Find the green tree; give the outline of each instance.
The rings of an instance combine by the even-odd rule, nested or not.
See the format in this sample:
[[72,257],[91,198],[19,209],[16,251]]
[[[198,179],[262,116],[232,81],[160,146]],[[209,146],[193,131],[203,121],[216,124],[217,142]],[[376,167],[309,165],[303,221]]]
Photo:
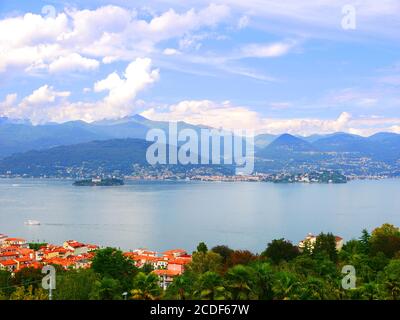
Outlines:
[[2,291],[0,291],[0,301],[8,300],[8,295],[7,295]]
[[212,248],[211,251],[212,251],[218,254],[222,257],[222,263],[224,263],[225,264],[230,257],[234,250],[225,245],[220,245]]
[[382,283],[390,299],[396,300],[400,300],[400,260],[393,260],[385,267],[382,279]]
[[358,289],[356,290],[360,292],[360,299],[371,300],[376,300],[380,298],[379,285],[375,282],[370,282],[362,284]]
[[131,292],[132,298],[136,300],[155,300],[159,299],[162,293],[162,289],[159,285],[159,280],[157,275],[153,273],[146,274],[140,271],[134,278],[133,283],[133,289]]
[[13,280],[13,284],[17,286],[22,286],[27,287],[31,285],[34,289],[40,287],[43,276],[40,269],[30,267],[28,268],[24,268],[20,270],[21,271],[15,273]]
[[202,253],[207,253],[208,249],[207,245],[203,242],[200,242],[197,247],[197,252]]
[[365,254],[369,254],[370,252],[370,242],[371,236],[367,230],[365,229],[363,229],[362,232],[362,234],[359,240],[361,252]]
[[333,259],[328,256],[328,255],[324,253],[319,253],[321,254],[317,254],[312,258],[316,261],[315,268],[315,272],[317,276],[321,276],[327,279],[331,280],[335,279],[338,275],[338,271],[335,262],[330,259]]
[[77,270],[72,270],[65,273],[61,276],[57,277],[56,282],[57,288],[54,292],[55,299],[60,300],[90,300],[92,293],[96,291],[96,285],[98,285],[99,280],[97,274],[91,269],[79,269]]
[[227,287],[232,296],[233,300],[240,300],[253,299],[257,296],[253,289],[254,274],[254,270],[247,266],[237,265],[228,270],[226,274]]
[[317,264],[318,262],[309,255],[303,254],[297,257],[290,262],[289,267],[290,271],[291,271],[301,276],[305,277],[309,275],[317,275],[318,273],[317,268]]
[[195,284],[195,289],[194,293],[195,297],[206,300],[223,300],[227,297],[227,293],[224,285],[222,277],[216,273],[211,271],[207,271],[201,275],[198,279]]
[[300,298],[300,294],[301,283],[298,277],[294,274],[286,271],[276,273],[274,284],[273,286],[274,298],[280,300],[296,300]]
[[153,270],[154,272],[154,269],[153,265],[149,263],[145,263],[141,268],[140,271],[146,274],[148,274],[152,272]]
[[11,273],[5,270],[0,270],[0,287],[2,291],[2,294],[5,298],[10,296],[13,291],[13,286],[12,288],[13,283],[12,281],[12,277]]
[[341,252],[340,250],[339,255],[339,259],[341,260],[345,260],[350,259],[351,256],[358,254],[364,253],[363,244],[362,246],[361,241],[353,239],[348,241],[343,245]]
[[47,243],[30,243],[28,244],[30,249],[32,249],[36,251],[40,249],[42,247],[47,245]]
[[167,287],[166,294],[166,298],[169,299],[185,300],[190,299],[191,296],[194,289],[193,290],[193,285],[194,279],[191,278],[188,273],[183,273],[185,274],[175,277],[172,283]]
[[373,230],[369,243],[370,243],[370,251],[372,255],[376,255],[380,252],[384,253],[388,258],[394,257],[396,253],[400,251],[400,232],[398,228],[390,224],[383,224],[382,226],[377,228]]
[[317,236],[314,246],[313,251],[313,256],[317,256],[321,254],[324,254],[328,256],[331,261],[336,262],[337,262],[338,258],[338,253],[336,249],[336,241],[335,237],[332,233],[328,233],[326,234],[322,233]]
[[329,298],[328,295],[328,291],[330,291],[326,289],[327,285],[327,281],[319,278],[314,277],[310,276],[306,280],[302,282],[300,292],[300,297],[298,297],[302,300],[323,300]]
[[297,247],[293,245],[290,241],[285,241],[287,240],[283,239],[273,240],[268,245],[265,251],[260,256],[270,259],[273,264],[278,264],[283,261],[289,261],[293,259],[299,255],[299,251]]
[[187,266],[186,271],[194,274],[195,275],[199,275],[204,273],[208,271],[216,272],[220,272],[222,268],[222,257],[218,254],[214,252],[210,251],[205,253],[203,252],[194,252],[192,256],[192,260]]
[[254,254],[248,250],[234,250],[230,256],[226,263],[226,269],[232,267],[236,265],[248,265],[256,261],[257,261],[258,257]]
[[257,298],[261,300],[271,300],[273,297],[273,291],[274,275],[275,273],[271,266],[267,263],[257,263],[252,266],[254,271],[253,274],[253,291]]
[[[376,276],[378,272],[372,268],[371,260],[376,259],[376,257],[372,258],[365,254],[354,254],[350,256],[346,259],[346,260],[342,262],[342,265],[348,264],[349,265],[353,265],[355,268],[357,272],[357,279],[363,283],[366,283],[375,280]],[[383,269],[384,265],[381,267],[381,271]]]
[[381,236],[400,236],[400,232],[399,228],[394,226],[394,225],[387,223],[386,223],[381,226],[376,228],[372,231],[371,239],[372,241],[374,237]]
[[136,273],[138,269],[134,265],[134,261],[123,255],[122,251],[112,248],[106,248],[104,249],[98,250],[95,256],[92,261],[92,269],[101,276],[99,278],[109,278],[118,280],[122,286],[125,291],[129,291],[131,287],[131,280]]
[[17,287],[17,289],[11,294],[10,299],[11,300],[48,300],[48,296],[46,292],[41,288],[38,288],[34,290],[32,285],[29,286],[25,288],[24,286]]
[[95,300],[121,300],[123,291],[122,287],[119,281],[108,277],[105,277],[100,280],[95,281],[95,286],[90,296],[90,299]]

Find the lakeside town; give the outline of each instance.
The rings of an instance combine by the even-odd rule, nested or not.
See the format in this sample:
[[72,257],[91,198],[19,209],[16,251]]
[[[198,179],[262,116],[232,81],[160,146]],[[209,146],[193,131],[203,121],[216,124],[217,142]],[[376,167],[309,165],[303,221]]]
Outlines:
[[[0,270],[6,270],[14,274],[25,268],[31,268],[39,269],[46,265],[57,265],[66,270],[71,269],[86,269],[91,267],[92,260],[96,254],[96,250],[100,249],[99,245],[81,243],[75,240],[67,240],[62,245],[30,243],[23,238],[11,237],[0,233]],[[172,282],[174,277],[181,275],[184,271],[185,265],[191,261],[192,256],[183,249],[172,249],[160,253],[146,249],[140,248],[132,251],[124,252],[124,256],[129,258],[134,261],[134,265],[139,268],[146,266],[150,266],[155,274],[160,278],[160,286],[165,287]]]
[[130,180],[148,180],[152,181],[163,180],[177,180],[219,182],[263,182],[286,183],[347,183],[347,177],[335,171],[314,171],[312,172],[308,172],[296,174],[285,172],[275,174],[257,173],[250,175],[231,175],[211,174],[207,175],[199,174],[188,175],[182,176],[171,173],[166,173],[159,175],[139,175],[126,177]]
[[[92,177],[80,177],[73,185],[83,185],[88,186],[101,183],[102,180],[109,180],[113,179],[119,183],[111,184],[103,184],[108,186],[113,185],[122,185],[123,179],[134,181],[194,181],[217,182],[262,182],[285,183],[345,183],[350,180],[359,179],[383,179],[388,177],[380,176],[356,177],[352,176],[348,177],[336,171],[317,171],[300,173],[296,174],[288,172],[284,172],[273,174],[259,173],[255,173],[251,175],[247,175],[201,174],[177,174],[169,171],[155,174],[142,174],[125,176],[115,175],[96,175]],[[13,175],[0,175],[0,178],[34,178],[26,175]],[[63,177],[40,176],[41,179],[51,178],[72,179]]]
[[[202,241],[190,255],[185,249],[174,249],[159,253],[148,249],[138,249],[126,252],[111,247],[101,248],[97,245],[81,243],[75,240],[69,240],[60,245],[41,243],[30,243],[24,239],[0,235],[0,300],[165,300],[380,300],[400,300],[400,228],[387,222],[369,232],[364,228],[359,237],[344,241],[341,237],[330,233],[309,234],[296,244],[283,238],[271,240],[262,252],[256,253],[243,249],[233,249],[226,245],[216,245],[210,248]],[[57,288],[42,287],[44,278],[42,266],[51,265],[55,267]]]
[[[57,245],[46,243],[29,243],[26,239],[15,237],[9,237],[4,234],[0,234],[0,270],[5,270],[14,275],[25,268],[30,268],[39,269],[47,265],[56,265],[66,270],[79,269],[87,269],[91,267],[92,261],[100,247],[94,244],[87,244],[74,240],[67,240],[61,245]],[[161,253],[143,248],[139,248],[131,251],[124,252],[123,255],[132,260],[136,268],[150,267],[153,273],[159,277],[159,286],[165,290],[173,282],[174,278],[183,274],[185,270],[185,266],[192,261],[192,255],[183,249],[173,249],[162,252]],[[310,233],[305,238],[299,242],[297,246],[300,251],[304,251],[307,246],[314,246],[318,237]],[[335,236],[336,250],[339,251],[343,248],[343,240],[340,236]]]

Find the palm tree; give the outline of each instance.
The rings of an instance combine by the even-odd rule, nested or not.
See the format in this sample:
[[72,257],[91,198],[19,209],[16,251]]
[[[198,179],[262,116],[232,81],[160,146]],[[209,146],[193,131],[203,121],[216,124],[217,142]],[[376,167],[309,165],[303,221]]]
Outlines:
[[287,272],[279,272],[276,277],[273,287],[274,294],[276,299],[286,300],[295,299],[299,299],[298,290],[300,286],[300,282],[294,274]]
[[167,291],[167,295],[168,295],[174,298],[172,299],[185,300],[189,298],[190,298],[190,293],[192,285],[191,279],[184,275],[182,275],[175,278],[172,283],[168,286]]
[[254,278],[254,270],[249,267],[241,265],[237,265],[230,269],[229,269],[226,275],[229,290],[231,293],[233,299],[238,300],[255,299],[256,295],[253,289],[252,290]]
[[385,267],[384,272],[382,276],[382,283],[383,283],[386,290],[389,294],[391,299],[396,300],[400,299],[400,260],[394,259]]
[[147,274],[140,272],[134,277],[133,286],[134,289],[131,292],[133,299],[138,300],[154,300],[158,299],[161,295],[161,289],[159,285],[159,281],[158,276],[153,273]]
[[375,300],[379,299],[379,286],[374,282],[370,282],[362,285],[361,289],[362,293],[362,297],[369,300]]
[[271,266],[267,263],[258,263],[253,266],[254,274],[254,291],[256,292],[258,299],[263,300],[271,300],[273,297],[273,292],[272,288],[274,279],[274,272]]
[[90,297],[91,299],[100,300],[117,300],[121,299],[121,293],[122,289],[119,281],[111,278],[106,277],[102,279],[97,281],[96,280],[95,286],[93,292],[91,292]]
[[305,282],[304,281],[301,290],[301,297],[299,297],[303,300],[324,300],[326,297],[325,290],[326,282],[318,278],[310,276]]
[[201,299],[210,300],[223,300],[227,297],[227,293],[223,283],[222,277],[218,274],[212,271],[208,271],[201,275],[196,282],[195,286],[196,288],[194,295]]

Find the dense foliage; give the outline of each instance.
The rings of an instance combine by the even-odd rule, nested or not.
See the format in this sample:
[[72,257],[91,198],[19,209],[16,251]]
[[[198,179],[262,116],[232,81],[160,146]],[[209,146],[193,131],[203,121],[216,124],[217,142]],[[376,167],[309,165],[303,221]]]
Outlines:
[[[99,250],[90,269],[66,270],[57,269],[57,287],[53,294],[54,299],[76,300],[95,299],[146,299],[150,300],[163,299],[264,299],[268,300],[287,299],[316,300],[323,299],[386,299],[395,300],[400,299],[400,229],[385,223],[370,234],[364,229],[360,238],[348,241],[338,253],[335,247],[335,237],[331,234],[320,234],[312,247],[305,248],[301,251],[295,246],[285,239],[273,240],[259,256],[246,250],[234,250],[224,245],[213,247],[210,251],[205,243],[200,243],[192,257],[192,261],[181,276],[177,276],[165,291],[160,288],[158,278],[149,266],[139,269],[118,250],[110,248]],[[0,271],[0,299],[36,300],[48,298],[48,292],[41,289],[41,270],[27,268],[19,272],[13,277],[7,271]],[[348,275],[342,272],[342,267],[352,265],[356,272],[356,286],[352,289],[344,289],[342,285]]]

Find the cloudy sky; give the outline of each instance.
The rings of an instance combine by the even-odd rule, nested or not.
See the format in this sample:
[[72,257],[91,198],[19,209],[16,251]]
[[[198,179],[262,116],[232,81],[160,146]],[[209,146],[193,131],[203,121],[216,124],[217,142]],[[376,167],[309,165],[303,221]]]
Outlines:
[[139,113],[153,120],[182,120],[193,123],[227,128],[254,129],[259,132],[308,134],[341,131],[367,135],[380,131],[400,132],[400,0],[288,0],[284,1],[264,0],[216,0],[212,2],[191,0],[81,1],[14,1],[0,0],[0,116],[29,119],[35,124],[75,120],[94,121],[106,118],[117,118]]

